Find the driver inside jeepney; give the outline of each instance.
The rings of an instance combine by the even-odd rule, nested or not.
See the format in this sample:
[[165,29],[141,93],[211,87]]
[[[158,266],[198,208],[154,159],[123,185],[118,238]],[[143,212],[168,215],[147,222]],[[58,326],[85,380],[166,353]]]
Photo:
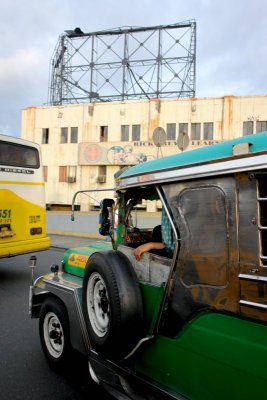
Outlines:
[[[144,253],[151,252],[171,259],[174,248],[174,244],[171,224],[165,209],[156,192],[153,193],[143,193],[143,198],[132,198],[128,200],[126,207],[126,221],[125,219],[127,230],[126,241],[126,245],[134,248],[134,258],[139,261]],[[153,212],[138,212],[143,205],[155,211]],[[135,223],[133,223],[133,215],[135,212]],[[155,222],[161,223],[156,225]]]
[[153,230],[152,235],[152,241],[139,245],[134,251],[134,255],[136,260],[140,260],[143,253],[148,252],[155,250],[164,250],[162,255],[166,255],[168,258],[172,255],[174,248],[174,244],[172,236],[172,229],[168,217],[164,208],[162,208],[162,216],[161,225],[157,225]]

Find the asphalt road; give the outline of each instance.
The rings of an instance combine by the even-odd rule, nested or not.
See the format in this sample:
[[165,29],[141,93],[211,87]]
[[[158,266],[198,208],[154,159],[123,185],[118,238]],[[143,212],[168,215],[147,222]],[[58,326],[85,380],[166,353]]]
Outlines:
[[[66,400],[111,399],[103,390],[91,381],[88,374],[87,361],[77,355],[77,362],[60,372],[51,370],[43,354],[39,340],[38,325],[38,320],[30,318],[28,314],[28,298],[30,279],[30,269],[28,265],[30,254],[6,259],[0,259],[0,400]],[[53,248],[44,252],[36,253],[37,261],[36,276],[49,272],[51,263],[60,263],[63,250]]]

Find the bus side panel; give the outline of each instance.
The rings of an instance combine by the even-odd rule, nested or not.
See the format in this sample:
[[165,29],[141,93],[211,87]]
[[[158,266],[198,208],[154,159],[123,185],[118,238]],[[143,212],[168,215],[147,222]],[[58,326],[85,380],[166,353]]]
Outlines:
[[[4,257],[19,254],[47,249],[50,245],[50,240],[46,236],[46,212],[44,207],[33,203],[18,195],[11,190],[6,188],[0,190],[0,257]],[[23,189],[27,194],[28,199],[29,195],[32,191],[32,198],[34,201],[41,196],[44,190],[43,186],[39,187],[33,184],[23,185]]]
[[175,392],[196,400],[221,400],[230,399],[241,400],[256,398],[261,398],[267,387],[267,371],[266,367],[267,351],[267,326],[218,313],[205,313],[192,320],[176,338],[170,338],[159,336],[145,345],[136,360],[135,369],[144,376]]

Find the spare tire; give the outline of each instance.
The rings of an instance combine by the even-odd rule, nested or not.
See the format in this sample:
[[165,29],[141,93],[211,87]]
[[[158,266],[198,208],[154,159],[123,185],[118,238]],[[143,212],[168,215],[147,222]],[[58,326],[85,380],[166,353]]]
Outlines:
[[85,321],[93,348],[104,357],[116,359],[121,359],[127,355],[135,346],[142,336],[143,332],[143,309],[141,293],[136,274],[128,258],[122,253],[118,251],[111,250],[92,254],[88,261],[86,266],[83,284],[83,309]]

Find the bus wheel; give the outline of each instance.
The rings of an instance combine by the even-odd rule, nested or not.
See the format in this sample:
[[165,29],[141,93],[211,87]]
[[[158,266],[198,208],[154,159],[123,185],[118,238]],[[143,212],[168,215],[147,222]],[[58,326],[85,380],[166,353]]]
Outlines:
[[85,271],[83,287],[83,308],[86,325],[89,333],[93,348],[98,351],[101,355],[115,359],[120,359],[126,356],[134,347],[143,335],[143,310],[141,294],[136,275],[134,270],[127,257],[120,252],[111,250],[92,254],[87,263]]
[[49,298],[44,301],[41,309],[39,323],[39,332],[41,344],[45,355],[49,362],[51,364],[55,366],[63,366],[71,354],[72,348],[70,343],[69,330],[69,325],[67,312],[63,304],[58,300],[54,298]]

